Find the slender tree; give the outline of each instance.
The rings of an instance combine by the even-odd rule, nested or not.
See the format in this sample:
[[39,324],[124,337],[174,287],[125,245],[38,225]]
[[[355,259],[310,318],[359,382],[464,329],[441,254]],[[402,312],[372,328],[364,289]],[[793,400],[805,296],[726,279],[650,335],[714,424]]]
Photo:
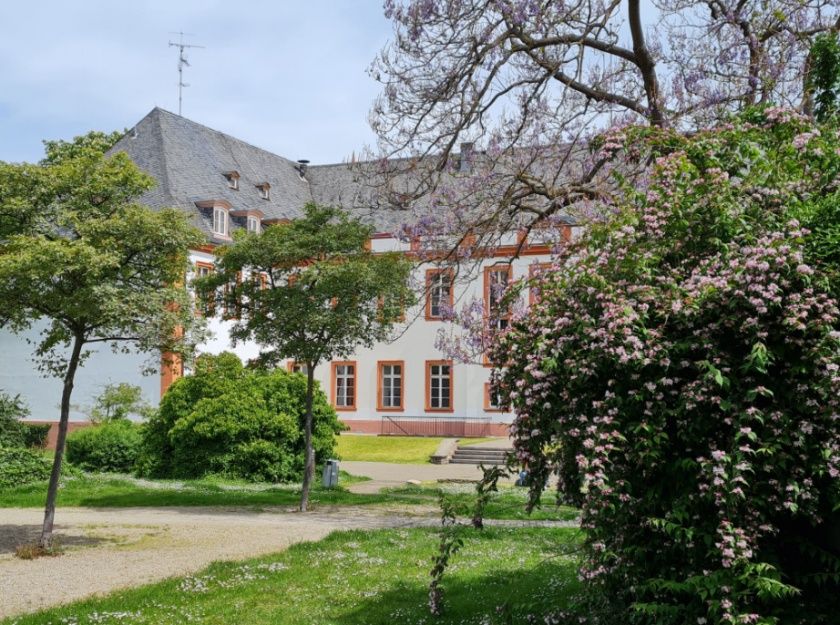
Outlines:
[[365,247],[374,229],[336,209],[306,205],[304,217],[287,224],[269,226],[260,234],[241,233],[232,245],[221,249],[214,274],[195,283],[204,301],[219,300],[214,304],[236,318],[230,333],[232,340],[254,340],[263,348],[259,360],[266,365],[275,365],[287,357],[306,367],[307,383],[305,425],[306,458],[300,509],[306,512],[315,465],[312,443],[312,405],[315,367],[327,360],[352,354],[357,348],[387,339],[393,324],[401,317],[403,307],[413,304],[414,296],[408,285],[412,262],[401,253],[373,253]]
[[134,348],[145,352],[186,353],[193,338],[197,337],[183,281],[187,265],[187,250],[202,241],[200,233],[189,225],[184,214],[173,209],[154,211],[137,203],[137,198],[154,183],[123,154],[105,155],[119,135],[92,133],[70,141],[46,142],[46,158],[38,164],[0,163],[0,326],[18,333],[43,324],[34,354],[41,372],[63,379],[58,435],[40,542],[45,549],[51,547],[56,500],[76,371],[90,355],[90,346],[104,343],[124,352]]

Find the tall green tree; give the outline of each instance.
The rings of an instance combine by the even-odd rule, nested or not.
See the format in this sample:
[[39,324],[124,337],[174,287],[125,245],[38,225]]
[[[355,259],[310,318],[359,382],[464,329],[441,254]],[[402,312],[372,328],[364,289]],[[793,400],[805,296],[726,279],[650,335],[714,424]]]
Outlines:
[[312,408],[315,368],[324,361],[352,354],[357,348],[387,339],[394,323],[401,317],[403,308],[414,303],[414,295],[408,284],[412,263],[401,253],[373,253],[365,247],[374,229],[336,209],[306,205],[304,217],[290,223],[271,226],[259,234],[241,234],[231,246],[221,249],[216,273],[196,283],[205,300],[225,298],[223,309],[236,310],[238,315],[230,334],[233,340],[255,340],[262,348],[260,360],[269,366],[288,358],[306,366],[307,380],[305,432],[306,458],[300,509],[306,511],[315,464],[312,442]]
[[813,100],[813,113],[817,120],[825,121],[836,115],[840,106],[840,38],[836,32],[830,32],[817,37],[811,47],[809,60],[808,81],[809,94]]
[[190,246],[202,243],[201,233],[191,226],[183,213],[173,209],[154,211],[137,203],[137,198],[153,185],[153,180],[134,165],[124,153],[105,155],[116,139],[116,134],[91,133],[70,141],[46,142],[46,157],[38,164],[0,163],[0,326],[17,333],[46,322],[35,347],[35,359],[42,373],[63,378],[58,439],[48,490],[40,544],[46,548],[52,543],[56,496],[61,469],[74,381],[79,366],[90,356],[91,345],[108,344],[114,349],[185,354],[198,334],[183,283]]
[[133,414],[142,417],[147,417],[154,409],[143,399],[141,387],[127,383],[106,384],[101,392],[94,400],[93,404],[88,411],[88,417],[91,422],[98,423],[126,419]]

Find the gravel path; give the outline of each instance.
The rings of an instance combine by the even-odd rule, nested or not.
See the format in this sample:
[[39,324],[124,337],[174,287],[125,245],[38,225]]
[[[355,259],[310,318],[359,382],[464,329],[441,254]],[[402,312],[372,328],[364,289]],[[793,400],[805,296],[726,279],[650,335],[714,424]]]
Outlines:
[[231,508],[136,508],[116,509],[60,508],[57,514],[57,533],[67,551],[59,557],[25,561],[13,557],[14,547],[38,537],[43,512],[39,509],[0,509],[0,618],[27,612],[122,588],[136,586],[197,571],[214,561],[240,559],[282,550],[294,543],[318,540],[335,530],[386,528],[437,524],[436,511],[399,508],[344,508],[319,507],[316,512],[301,514],[285,509],[254,510]]
[[[481,470],[477,465],[458,464],[446,464],[442,465],[428,464],[404,464],[356,461],[341,461],[340,467],[351,474],[369,477],[372,481],[355,483],[347,489],[356,493],[376,493],[385,488],[403,486],[410,480],[417,480],[423,482],[431,482],[439,480],[467,480],[476,481],[480,480],[483,474]],[[501,483],[512,482],[512,479],[501,480]]]

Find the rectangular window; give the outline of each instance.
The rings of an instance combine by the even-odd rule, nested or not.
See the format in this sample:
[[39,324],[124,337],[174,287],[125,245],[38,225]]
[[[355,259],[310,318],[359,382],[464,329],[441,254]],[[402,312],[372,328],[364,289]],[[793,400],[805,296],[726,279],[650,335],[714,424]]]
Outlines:
[[484,279],[485,309],[489,318],[496,320],[505,319],[509,318],[510,313],[507,307],[503,307],[503,297],[510,284],[511,278],[511,267],[508,265],[495,265],[484,268]]
[[[549,263],[535,263],[529,266],[529,280],[534,281],[539,275],[547,270],[552,265]],[[532,284],[529,289],[529,305],[533,305],[539,298],[539,288],[538,288]]]
[[332,362],[332,393],[333,405],[336,410],[356,410],[356,362]]
[[397,298],[393,296],[386,297],[380,297],[377,303],[378,315],[378,319],[381,320],[384,318],[383,312],[387,309],[390,318],[391,318],[398,322],[402,322],[405,321],[405,303],[402,297]]
[[260,218],[252,216],[247,216],[247,231],[250,233],[260,233]]
[[447,269],[435,269],[426,271],[426,319],[441,319],[447,309],[451,309],[453,305],[452,271]]
[[[196,295],[196,311],[198,314],[205,315],[208,317],[212,317],[215,312],[215,298],[200,298]],[[195,266],[195,276],[197,279],[207,277],[213,273],[214,269],[214,264],[198,261]]]
[[404,361],[379,361],[378,366],[378,401],[377,410],[384,411],[402,411],[404,407],[403,405],[404,389]]
[[242,280],[242,273],[238,272],[235,279],[223,287],[223,319],[239,319],[241,315],[241,308],[239,300],[239,291],[238,287]]
[[451,361],[426,361],[426,411],[453,412],[453,407],[452,365]]
[[295,361],[287,361],[287,371],[294,373],[300,373],[307,376],[308,370],[308,366],[304,363],[299,363]]
[[502,405],[500,393],[497,391],[494,393],[491,382],[484,383],[484,410],[487,412],[500,412],[506,409]]
[[219,236],[228,237],[228,213],[226,209],[216,206],[213,210],[213,232]]

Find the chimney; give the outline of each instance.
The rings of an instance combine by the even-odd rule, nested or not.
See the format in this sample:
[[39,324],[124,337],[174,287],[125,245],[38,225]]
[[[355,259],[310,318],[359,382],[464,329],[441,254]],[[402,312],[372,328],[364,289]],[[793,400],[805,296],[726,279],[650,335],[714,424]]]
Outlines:
[[472,164],[474,153],[474,142],[462,142],[460,146],[460,156],[459,173],[470,173],[472,169]]
[[297,169],[301,178],[305,178],[308,164],[311,162],[306,159],[301,159],[297,161],[298,165]]

